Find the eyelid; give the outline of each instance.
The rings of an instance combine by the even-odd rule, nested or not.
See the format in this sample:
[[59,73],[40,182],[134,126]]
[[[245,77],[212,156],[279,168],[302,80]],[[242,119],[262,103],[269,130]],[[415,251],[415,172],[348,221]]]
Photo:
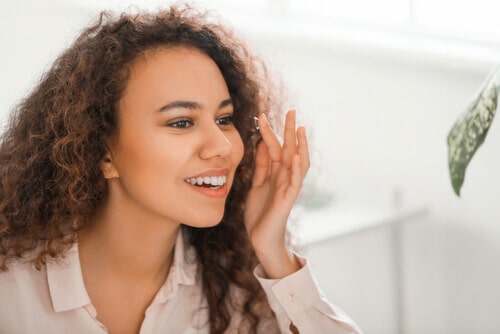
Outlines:
[[217,115],[217,119],[228,117],[233,117],[234,119],[234,111],[231,111],[226,113],[220,114],[218,117]]

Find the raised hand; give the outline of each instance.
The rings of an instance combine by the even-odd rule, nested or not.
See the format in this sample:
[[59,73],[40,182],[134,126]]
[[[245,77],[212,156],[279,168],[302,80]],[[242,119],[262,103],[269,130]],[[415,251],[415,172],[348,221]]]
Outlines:
[[286,116],[284,136],[284,143],[281,145],[269,124],[264,114],[260,114],[258,122],[263,140],[259,143],[256,153],[256,164],[252,186],[247,198],[244,217],[248,234],[264,270],[269,278],[280,278],[288,275],[298,270],[299,266],[286,246],[286,225],[291,210],[300,192],[303,180],[310,166],[309,155],[306,133],[304,126],[296,129],[295,110],[290,110]]

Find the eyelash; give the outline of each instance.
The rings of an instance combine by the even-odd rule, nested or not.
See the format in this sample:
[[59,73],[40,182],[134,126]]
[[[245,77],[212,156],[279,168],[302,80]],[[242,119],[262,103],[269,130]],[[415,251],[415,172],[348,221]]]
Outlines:
[[[234,123],[234,119],[233,115],[227,115],[229,116],[224,116],[216,120],[216,124],[221,125],[233,125]],[[218,123],[222,120],[227,123]]]
[[[194,125],[191,119],[180,119],[173,122],[166,124],[170,127],[181,129],[186,129]],[[228,126],[233,125],[234,120],[233,119],[233,115],[227,115],[229,116],[224,116],[219,118],[214,122],[220,126]],[[220,122],[222,119],[223,123]]]

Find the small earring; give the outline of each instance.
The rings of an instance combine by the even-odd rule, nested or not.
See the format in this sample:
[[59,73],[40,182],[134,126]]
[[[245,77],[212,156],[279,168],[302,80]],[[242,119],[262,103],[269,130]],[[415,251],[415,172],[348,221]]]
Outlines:
[[253,118],[254,122],[255,130],[259,131],[260,129],[259,125],[258,124],[258,119],[259,121],[258,117],[254,116]]

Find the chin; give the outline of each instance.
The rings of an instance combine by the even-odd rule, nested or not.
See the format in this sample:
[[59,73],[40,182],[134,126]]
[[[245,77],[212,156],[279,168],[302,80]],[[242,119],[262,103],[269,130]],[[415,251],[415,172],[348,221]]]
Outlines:
[[219,221],[217,222],[212,224],[208,223],[200,224],[193,224],[185,223],[182,225],[185,225],[194,228],[198,229],[209,228],[216,226],[221,222]]
[[201,217],[201,219],[196,221],[193,220],[188,222],[189,221],[187,221],[182,224],[195,228],[208,228],[213,227],[217,225],[222,221],[223,215],[219,215],[216,217],[210,217],[204,216],[206,217]]

